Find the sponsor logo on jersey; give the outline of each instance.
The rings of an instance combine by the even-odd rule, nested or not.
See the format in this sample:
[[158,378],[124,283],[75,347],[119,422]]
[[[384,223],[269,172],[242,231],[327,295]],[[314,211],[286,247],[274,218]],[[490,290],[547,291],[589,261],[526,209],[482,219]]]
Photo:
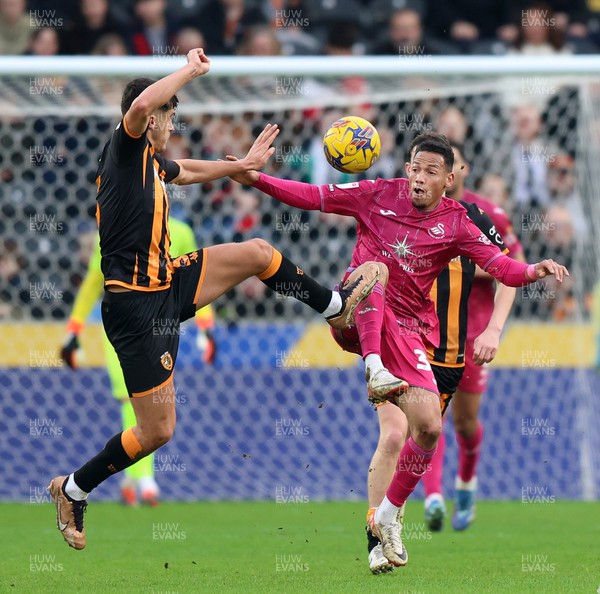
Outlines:
[[401,241],[397,238],[394,244],[388,244],[394,251],[396,255],[400,258],[406,258],[409,256],[415,257],[416,255],[411,249],[413,244],[408,244],[408,237],[409,233],[408,231],[403,241]]
[[335,184],[335,186],[339,189],[345,189],[358,188],[360,183],[356,182],[351,182],[349,183],[339,184]]
[[397,214],[392,210],[380,209],[380,213],[385,216],[397,216]]

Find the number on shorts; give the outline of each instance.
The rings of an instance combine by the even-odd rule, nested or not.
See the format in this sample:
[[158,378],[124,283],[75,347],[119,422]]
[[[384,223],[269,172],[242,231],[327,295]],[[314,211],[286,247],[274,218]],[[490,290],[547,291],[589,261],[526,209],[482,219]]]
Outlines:
[[416,368],[420,370],[431,371],[430,365],[427,359],[426,353],[420,349],[414,349],[414,352],[420,362],[416,364]]

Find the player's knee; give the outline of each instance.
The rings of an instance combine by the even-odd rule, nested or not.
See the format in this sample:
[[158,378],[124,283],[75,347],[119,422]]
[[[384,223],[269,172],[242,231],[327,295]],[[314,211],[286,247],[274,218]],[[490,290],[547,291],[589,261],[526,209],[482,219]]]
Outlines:
[[153,451],[163,446],[170,441],[174,433],[174,425],[170,425],[165,424],[158,427],[154,429],[150,437],[151,447]]
[[378,445],[378,449],[384,453],[397,458],[402,448],[406,438],[405,432],[399,427],[385,428],[381,433]]
[[478,420],[476,416],[470,417],[462,416],[454,419],[455,430],[457,434],[464,438],[468,438],[472,436],[476,433],[478,424]]
[[442,426],[441,419],[433,419],[429,420],[425,420],[421,422],[413,433],[414,439],[416,443],[425,449],[430,449],[436,446],[442,431]]
[[269,243],[262,239],[258,238],[254,238],[246,242],[247,248],[250,252],[252,261],[256,268],[256,274],[259,274],[268,268],[273,258],[273,248]]

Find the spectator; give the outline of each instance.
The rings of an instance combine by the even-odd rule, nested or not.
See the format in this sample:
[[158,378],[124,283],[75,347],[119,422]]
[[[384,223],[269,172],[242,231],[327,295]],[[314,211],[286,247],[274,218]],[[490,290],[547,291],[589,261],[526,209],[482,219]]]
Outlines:
[[581,202],[581,198],[578,193],[576,187],[576,178],[575,161],[568,153],[561,153],[554,156],[554,160],[549,163],[548,184],[551,205],[564,207],[570,212],[574,228],[577,234],[580,239],[585,239],[587,235],[587,226]]
[[466,140],[469,126],[462,111],[453,105],[450,105],[439,112],[434,125],[434,129],[439,133],[445,135],[451,142],[455,142],[460,144],[464,144]]
[[[304,30],[305,23],[309,20],[299,15],[299,17],[277,18],[273,19],[273,25],[275,29],[275,33],[282,46],[282,53],[285,55],[316,55],[322,53],[322,46],[320,41],[313,35]],[[298,14],[302,15],[302,11]]]
[[252,27],[246,30],[244,38],[238,50],[238,55],[253,56],[272,56],[281,55],[282,51],[281,45],[274,31],[269,26],[261,25],[262,26]]
[[355,47],[358,37],[359,32],[358,25],[351,21],[341,21],[332,23],[329,27],[327,34],[327,39],[325,49],[327,55],[332,56],[351,56],[358,53]]
[[3,239],[0,246],[0,318],[19,318],[23,317],[23,305],[28,303],[27,279],[26,271],[27,263],[26,259],[22,256],[20,248],[13,239]]
[[548,142],[542,135],[542,120],[540,112],[537,106],[533,104],[526,104],[514,107],[511,112],[511,130],[513,135],[512,156],[512,162],[514,174],[513,199],[516,209],[525,212],[541,209],[549,204],[549,196],[547,183],[548,169],[548,163],[553,157]]
[[510,54],[537,55],[568,54],[573,52],[566,44],[566,37],[564,31],[558,28],[554,11],[546,3],[536,3],[528,6],[522,13],[522,18],[517,37],[512,47],[508,48]]
[[441,2],[430,2],[426,27],[430,34],[441,40],[454,43],[462,53],[470,53],[478,42],[495,39],[502,27],[510,24],[511,16],[511,2],[504,0],[445,0]]
[[63,53],[70,54],[90,54],[102,36],[109,34],[115,34],[119,32],[117,26],[110,17],[108,0],[80,0],[77,15],[67,23],[62,38]]
[[128,49],[126,43],[120,35],[115,33],[107,33],[98,39],[92,50],[92,55],[117,56],[124,56],[128,55]]
[[24,53],[28,49],[30,38],[32,31],[29,17],[26,13],[26,4],[25,0],[0,0],[0,55],[19,55]]
[[502,208],[510,217],[511,213],[511,206],[505,179],[501,175],[490,173],[486,173],[481,179],[477,186],[476,191],[496,205]]
[[176,55],[186,56],[192,49],[199,48],[204,48],[209,56],[210,54],[210,48],[207,48],[205,39],[202,33],[197,29],[193,27],[186,27],[177,32],[174,38],[175,50]]
[[424,19],[427,11],[427,0],[369,0],[368,4],[369,9],[360,12],[360,17],[362,33],[366,41],[371,44],[373,41],[381,38],[382,32],[386,30],[395,11],[406,9],[410,9],[418,14],[421,21]]
[[[203,30],[209,55],[229,55],[234,53],[242,38],[244,31],[248,27],[262,24],[266,24],[266,19],[259,10],[248,8],[244,0],[213,0],[206,3],[192,23],[196,23]],[[207,23],[211,23],[209,27],[205,27]]]
[[43,27],[34,31],[30,40],[29,49],[26,53],[27,55],[40,56],[57,56],[60,52],[60,39],[57,30],[51,27]]
[[[559,257],[566,267],[573,270],[573,266],[575,251],[575,230],[570,210],[562,206],[552,204],[545,213],[540,254],[540,259]],[[543,283],[545,290],[541,293],[551,320],[559,322],[573,320],[578,309],[574,295],[571,277],[565,277],[563,283],[553,282],[554,279],[545,279]]]
[[358,34],[363,20],[362,15],[366,11],[363,5],[369,3],[358,0],[303,0],[293,8],[290,6],[288,10],[301,10],[300,16],[306,20],[307,31],[318,39],[324,47],[333,27],[338,28],[341,35],[344,29],[355,29],[353,44],[359,41]]
[[232,192],[232,196],[235,210],[235,214],[233,224],[233,231],[237,236],[233,238],[237,241],[243,241],[251,232],[256,230],[261,221],[260,209],[261,203],[261,197],[257,194],[255,190],[245,190],[237,183]]
[[175,22],[167,17],[166,6],[166,0],[134,0],[135,25],[129,41],[132,51],[136,55],[172,55],[173,40],[178,28]]
[[387,34],[387,39],[378,42],[367,52],[374,55],[394,55],[407,56],[434,55],[446,53],[454,53],[455,50],[451,44],[430,39],[424,34],[420,15],[415,9],[404,8],[393,13],[390,18]]
[[[588,34],[588,22],[591,16],[591,13],[586,4],[586,0],[543,0],[542,10],[551,10],[553,13],[554,26],[565,35],[569,38],[577,38],[584,39]],[[515,23],[515,40],[517,31],[526,17],[526,11],[533,6],[531,0],[514,1],[515,6],[513,10],[513,19]],[[514,42],[513,38],[510,43]]]

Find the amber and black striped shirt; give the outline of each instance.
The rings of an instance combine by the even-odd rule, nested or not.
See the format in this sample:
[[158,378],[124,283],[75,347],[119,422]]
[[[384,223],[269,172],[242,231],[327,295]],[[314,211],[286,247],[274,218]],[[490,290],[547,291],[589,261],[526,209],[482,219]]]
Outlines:
[[125,120],[122,120],[103,150],[97,173],[97,206],[96,213],[99,229],[102,260],[101,265],[106,285],[117,285],[138,291],[154,291],[169,288],[173,268],[169,253],[170,241],[167,223],[169,211],[169,201],[165,185],[179,175],[179,165],[156,154],[145,133],[138,137],[132,136],[126,128]]
[[[432,287],[430,295],[435,305],[439,323],[439,348],[429,347],[428,352],[428,360],[436,364],[447,367],[464,367],[465,348],[467,332],[468,310],[468,301],[472,286],[476,268],[475,263],[465,256],[456,256],[437,278]],[[469,217],[493,244],[497,245],[504,253],[508,251],[489,216],[474,204],[459,201],[465,208]]]

